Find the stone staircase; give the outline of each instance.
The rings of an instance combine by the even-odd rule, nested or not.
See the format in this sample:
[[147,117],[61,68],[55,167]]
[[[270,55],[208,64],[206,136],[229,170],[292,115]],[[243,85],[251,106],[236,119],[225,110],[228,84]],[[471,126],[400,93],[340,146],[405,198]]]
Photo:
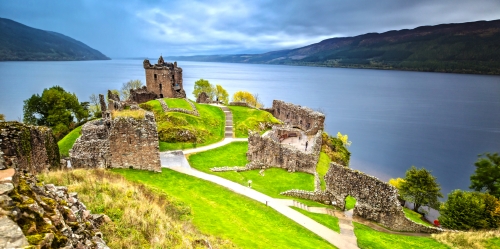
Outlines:
[[231,112],[228,107],[224,106],[221,106],[221,109],[224,111],[226,119],[225,122],[225,138],[233,138],[233,116]]

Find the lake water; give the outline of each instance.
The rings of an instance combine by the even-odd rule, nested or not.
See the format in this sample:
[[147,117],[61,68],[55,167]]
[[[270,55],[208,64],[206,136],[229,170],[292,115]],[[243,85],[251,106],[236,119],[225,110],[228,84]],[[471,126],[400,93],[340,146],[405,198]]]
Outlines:
[[[468,189],[470,182],[469,177],[473,172],[477,155],[486,152],[500,152],[500,76],[492,76],[353,69],[240,64],[191,62],[177,62],[183,69],[185,89],[191,99],[194,82],[202,77],[214,84],[221,84],[231,95],[238,90],[245,90],[258,94],[266,106],[271,106],[274,98],[321,110],[326,114],[326,131],[334,135],[339,131],[348,135],[351,142],[351,167],[376,176],[383,180],[396,177],[404,177],[405,171],[412,165],[431,169],[443,188],[444,195],[457,188]],[[109,89],[119,89],[123,83],[131,79],[139,79],[146,82],[141,60],[112,60],[106,61],[63,62],[0,62],[0,113],[5,113],[8,120],[16,120],[22,117],[23,100],[54,85],[59,85],[68,91],[76,93],[81,101],[87,101],[92,93],[104,93]]]

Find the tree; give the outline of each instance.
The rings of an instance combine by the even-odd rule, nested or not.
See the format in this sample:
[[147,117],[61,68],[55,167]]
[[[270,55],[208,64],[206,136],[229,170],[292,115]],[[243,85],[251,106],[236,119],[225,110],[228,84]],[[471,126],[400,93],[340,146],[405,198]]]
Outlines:
[[257,102],[254,96],[250,93],[246,91],[237,91],[233,96],[233,101],[236,102],[244,102],[251,106],[256,107],[257,107]]
[[89,97],[90,102],[89,111],[90,113],[93,117],[97,118],[102,115],[101,110],[100,100],[98,96],[99,95],[93,94]]
[[221,102],[227,105],[228,103],[228,98],[229,96],[226,90],[220,85],[216,85],[215,92],[215,97]]
[[347,134],[343,135],[339,132],[337,134],[337,138],[340,139],[345,147],[349,147],[352,143],[352,141],[348,141],[348,136]]
[[400,186],[400,194],[403,199],[414,203],[414,211],[418,212],[419,208],[424,205],[434,208],[438,208],[439,204],[438,197],[443,197],[441,192],[441,188],[437,181],[436,177],[432,176],[431,172],[423,168],[418,170],[414,165],[408,170],[406,171],[406,175],[403,182],[401,182]]
[[86,110],[86,106],[88,106],[88,102],[80,103],[76,95],[65,91],[61,86],[55,86],[44,90],[41,96],[37,94],[33,94],[30,98],[24,101],[23,110],[24,117],[23,119],[26,124],[39,125],[47,126],[53,129],[54,134],[60,139],[65,133],[69,131],[70,126],[73,122],[74,118],[79,122],[88,118],[88,110]]
[[455,190],[448,195],[448,200],[441,205],[439,221],[441,225],[447,228],[461,230],[497,228],[500,226],[500,201],[490,194],[475,192],[470,192],[459,190]]
[[484,190],[488,193],[500,199],[500,157],[498,153],[491,154],[489,153],[484,154],[479,156],[479,157],[475,164],[476,169],[474,173],[470,176],[471,183],[470,188],[476,191],[482,191]]
[[130,90],[135,89],[133,90],[141,88],[143,85],[142,81],[138,80],[131,80],[125,83],[123,83],[120,93],[120,94],[122,100],[126,100],[129,98],[130,94]]
[[210,100],[213,100],[215,95],[215,88],[209,82],[209,81],[203,79],[199,79],[199,80],[195,82],[195,84],[193,92],[192,93],[196,99],[201,92],[205,92],[208,96]]
[[0,114],[0,121],[5,121],[5,115],[4,114]]
[[393,186],[397,189],[400,190],[402,182],[406,181],[405,180],[401,178],[395,178],[397,179],[391,178],[388,183]]

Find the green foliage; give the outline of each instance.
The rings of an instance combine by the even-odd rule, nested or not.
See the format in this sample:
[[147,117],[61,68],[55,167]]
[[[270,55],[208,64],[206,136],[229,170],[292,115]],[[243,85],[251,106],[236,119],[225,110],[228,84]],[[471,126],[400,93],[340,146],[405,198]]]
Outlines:
[[441,192],[441,188],[437,181],[436,177],[432,176],[431,172],[424,168],[418,169],[413,165],[406,173],[404,180],[400,185],[400,194],[403,199],[414,203],[414,211],[418,212],[418,209],[423,205],[430,206],[428,207],[436,208],[439,206],[439,202],[438,197],[443,197]]
[[205,92],[208,96],[210,100],[213,100],[215,95],[215,91],[216,91],[213,85],[209,83],[209,81],[202,79],[200,79],[195,82],[193,93],[195,100],[201,92]]
[[422,218],[423,217],[422,214],[417,213],[412,210],[405,207],[403,207],[403,211],[404,211],[406,217],[416,223],[418,223],[429,227],[433,227],[433,225],[429,224],[430,223],[424,221]]
[[130,90],[134,90],[140,88],[144,85],[141,81],[142,80],[135,79],[137,80],[131,80],[125,83],[124,82],[120,91],[120,95],[122,100],[126,100],[129,98],[130,94]]
[[348,140],[348,136],[347,134],[343,135],[342,136],[341,132],[338,132],[337,134],[337,138],[342,141],[342,142],[345,147],[349,147],[352,143],[353,142]]
[[400,178],[395,178],[397,179],[391,178],[388,183],[393,186],[397,189],[400,190],[401,186],[401,185],[404,181],[404,179]]
[[246,103],[251,106],[256,108],[260,108],[264,106],[259,102],[257,100],[254,95],[249,92],[245,91],[238,91],[234,93],[233,97],[233,101],[236,102],[242,102]]
[[81,130],[82,126],[79,126],[70,132],[63,138],[57,143],[59,148],[59,151],[60,155],[65,157],[69,156],[69,151],[73,146],[73,145],[77,139],[81,134]]
[[160,174],[152,172],[133,170],[113,169],[130,180],[140,182],[146,185],[157,189],[189,205],[193,215],[192,222],[202,233],[215,235],[224,239],[229,239],[240,248],[334,248],[332,245],[298,224],[287,218],[266,205],[235,193],[222,186],[187,175],[166,169]]
[[[158,100],[154,100],[141,104],[140,107],[146,110],[155,112],[155,116],[160,143],[160,151],[171,150],[184,149],[211,144],[219,141],[223,139],[224,133],[225,119],[224,114],[220,108],[210,105],[194,104],[200,115],[199,117],[187,114],[175,112],[171,112],[165,113]],[[184,100],[175,100],[179,102]]]
[[329,169],[331,160],[325,152],[320,152],[320,157],[317,165],[316,170],[320,178],[321,186],[322,190],[325,190],[326,188],[326,184],[324,180],[324,177]]
[[220,85],[216,85],[215,92],[215,97],[221,102],[226,105],[227,105],[229,100],[228,99],[229,95],[225,89]]
[[293,209],[305,215],[319,223],[329,228],[338,233],[340,233],[339,220],[337,217],[331,215],[325,214],[315,213],[309,212],[299,208],[294,207],[290,207]]
[[329,136],[326,132],[323,132],[322,137],[322,146],[321,151],[325,153],[329,157],[331,161],[348,167],[349,165],[350,157],[351,153],[348,150],[344,144],[344,142],[340,139],[336,137]]
[[0,121],[5,121],[5,115],[4,114],[0,114]]
[[439,221],[442,226],[452,229],[463,230],[477,229],[496,228],[500,227],[500,201],[490,194],[475,192],[469,192],[460,190],[456,190],[449,194],[446,202],[441,205]]
[[357,222],[353,222],[354,228],[354,232],[356,236],[359,248],[364,249],[409,249],[407,248],[418,249],[420,248],[425,249],[430,248],[437,249],[442,248],[444,249],[449,248],[443,244],[442,244],[431,238],[426,237],[401,235],[391,234],[386,233],[377,231]]
[[479,156],[479,158],[474,165],[475,165],[476,169],[474,173],[470,176],[471,182],[470,188],[476,191],[482,191],[484,190],[488,193],[500,199],[500,157],[498,153],[490,154],[491,153],[486,153]]
[[76,95],[65,91],[61,86],[55,86],[44,90],[41,96],[37,94],[32,95],[29,99],[25,100],[23,108],[24,116],[24,122],[28,124],[47,126],[53,129],[54,134],[58,140],[70,131],[70,129],[74,123],[73,121],[75,117],[78,122],[88,119],[89,115],[88,108],[88,102],[79,103]]
[[282,123],[268,112],[256,109],[240,106],[228,106],[228,107],[233,115],[233,129],[235,133],[235,137],[240,138],[244,138],[248,137],[248,131],[262,131],[271,128],[273,124],[277,124]]

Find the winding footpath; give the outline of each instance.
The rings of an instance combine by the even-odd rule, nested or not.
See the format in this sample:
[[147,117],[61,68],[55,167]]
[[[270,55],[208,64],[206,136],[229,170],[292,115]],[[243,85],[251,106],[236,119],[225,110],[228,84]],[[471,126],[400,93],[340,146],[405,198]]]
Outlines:
[[275,199],[250,188],[217,176],[205,173],[197,170],[190,167],[185,155],[213,149],[230,143],[234,141],[247,141],[247,138],[233,138],[233,127],[232,114],[228,107],[217,105],[225,112],[226,116],[225,137],[223,141],[207,146],[179,151],[160,152],[160,156],[163,167],[167,168],[221,185],[237,193],[248,197],[264,204],[272,208],[306,228],[340,249],[345,249],[358,248],[353,231],[352,220],[352,215],[348,218],[343,219],[339,218],[341,230],[340,234],[317,222],[290,207],[291,206],[296,206],[311,212],[329,214],[335,216],[333,212],[326,210],[326,208],[316,208],[304,206],[293,200],[287,199]]

